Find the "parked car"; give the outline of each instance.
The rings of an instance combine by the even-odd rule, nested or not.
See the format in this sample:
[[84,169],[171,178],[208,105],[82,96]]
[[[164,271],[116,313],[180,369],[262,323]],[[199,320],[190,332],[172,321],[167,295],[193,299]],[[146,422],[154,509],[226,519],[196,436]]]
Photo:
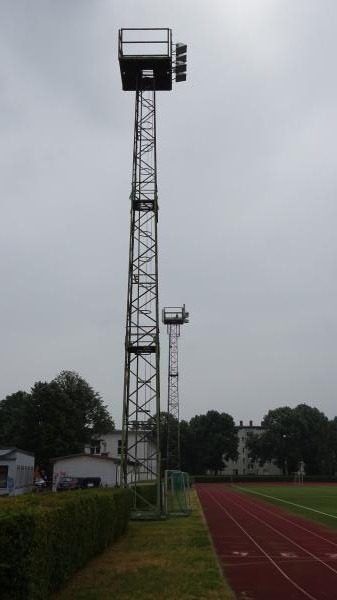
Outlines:
[[47,482],[45,479],[41,478],[37,479],[35,479],[33,483],[35,489],[42,490],[40,489],[45,489],[47,486]]
[[83,478],[79,478],[79,484],[81,489],[85,489],[89,488],[100,487],[101,485],[101,478],[99,477],[81,477]]
[[57,484],[56,490],[59,491],[67,491],[77,489],[81,488],[80,487],[80,483],[78,478],[70,477],[62,477]]

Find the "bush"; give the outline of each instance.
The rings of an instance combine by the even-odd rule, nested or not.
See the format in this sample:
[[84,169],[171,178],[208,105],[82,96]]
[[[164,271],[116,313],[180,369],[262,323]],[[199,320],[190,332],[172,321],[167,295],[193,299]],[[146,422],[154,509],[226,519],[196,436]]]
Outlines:
[[[239,483],[257,482],[262,484],[265,483],[275,482],[292,483],[294,480],[294,476],[289,476],[277,475],[273,476],[269,475],[219,475],[220,476],[212,475],[197,475],[193,477],[193,483]],[[308,483],[313,482],[333,482],[337,483],[337,478],[328,476],[304,476],[304,482]]]
[[274,476],[240,475],[235,476],[227,475],[197,475],[193,478],[195,483],[227,483],[250,482],[286,482],[293,481],[293,477],[279,476]]
[[131,508],[131,495],[126,489],[118,490],[98,490],[78,491],[59,494],[45,494],[16,498],[0,503],[0,565],[1,599],[6,600],[42,600],[50,597],[50,593],[60,588],[69,577],[86,564],[89,560],[112,544],[127,529]]

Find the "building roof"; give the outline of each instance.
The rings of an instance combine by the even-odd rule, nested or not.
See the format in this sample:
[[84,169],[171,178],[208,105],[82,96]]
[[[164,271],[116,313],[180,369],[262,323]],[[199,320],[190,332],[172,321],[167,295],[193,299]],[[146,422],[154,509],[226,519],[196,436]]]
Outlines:
[[262,426],[260,425],[250,425],[246,424],[248,425],[236,425],[236,430],[262,430],[266,429]]
[[103,456],[98,454],[80,453],[76,453],[78,454],[73,454],[62,456],[56,457],[50,460],[53,462],[53,463],[60,460],[64,460],[83,457],[91,459],[106,460],[111,461],[117,464],[118,460],[114,458],[107,456]]
[[[118,435],[122,436],[122,429],[114,429],[113,431],[108,433],[99,435],[95,437],[93,435],[93,439],[98,441],[108,436],[113,436],[117,434]],[[143,433],[151,434],[153,430],[149,429],[147,430],[143,429],[141,431]],[[130,429],[129,431],[129,435],[132,434],[137,433],[136,429]],[[138,434],[139,432],[140,430],[138,430]],[[91,444],[86,444],[89,445]]]
[[34,453],[19,449],[20,448],[13,447],[9,447],[1,448],[0,446],[0,457],[3,458],[4,458],[15,452],[19,452],[19,453],[35,457],[35,455]]

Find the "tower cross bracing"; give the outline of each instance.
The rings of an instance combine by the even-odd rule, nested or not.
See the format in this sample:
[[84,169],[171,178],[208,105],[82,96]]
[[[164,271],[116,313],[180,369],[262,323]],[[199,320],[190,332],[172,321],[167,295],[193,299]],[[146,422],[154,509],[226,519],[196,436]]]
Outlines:
[[[172,53],[172,31],[166,28],[152,29],[120,29],[119,34],[119,59],[123,89],[135,91],[135,115],[132,176],[128,281],[126,326],[121,457],[121,483],[133,491],[133,515],[142,517],[141,512],[161,516],[163,509],[161,491],[160,418],[159,323],[158,275],[158,207],[156,141],[156,90],[171,90],[173,74],[177,81],[184,81],[186,77],[186,46],[182,44]],[[156,489],[156,499],[148,499],[139,483],[154,482]],[[181,58],[178,66],[177,53]]]
[[[156,480],[159,460],[156,433],[153,429],[157,414],[160,410],[159,338],[158,273],[157,257],[158,253],[157,232],[158,208],[157,195],[156,146],[155,106],[155,91],[142,88],[149,85],[149,79],[140,78],[139,87],[136,92],[135,115],[135,125],[131,203],[131,218],[127,310],[125,349],[125,368],[122,448],[124,446],[122,471],[125,485],[132,483],[136,484],[137,480]],[[137,507],[137,496],[134,503]],[[128,435],[131,430],[133,435]]]

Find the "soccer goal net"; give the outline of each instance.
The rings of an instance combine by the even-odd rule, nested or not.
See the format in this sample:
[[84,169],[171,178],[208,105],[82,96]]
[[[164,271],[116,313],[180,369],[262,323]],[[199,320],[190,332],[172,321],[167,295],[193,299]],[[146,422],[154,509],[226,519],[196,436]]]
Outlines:
[[171,515],[189,515],[191,511],[190,502],[190,486],[188,473],[177,470],[166,470],[164,482],[165,488],[165,502],[166,514]]

